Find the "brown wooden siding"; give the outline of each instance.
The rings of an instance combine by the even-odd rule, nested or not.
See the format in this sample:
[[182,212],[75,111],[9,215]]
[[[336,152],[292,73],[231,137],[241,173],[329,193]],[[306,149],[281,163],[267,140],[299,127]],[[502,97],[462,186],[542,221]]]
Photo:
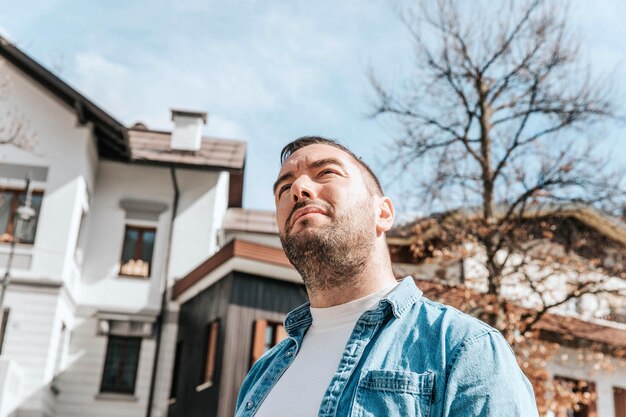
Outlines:
[[226,245],[200,265],[193,270],[186,276],[175,283],[172,293],[172,299],[176,299],[183,293],[194,285],[212,271],[233,257],[238,257],[251,260],[268,263],[280,266],[293,268],[282,249],[245,241],[235,239]]
[[218,411],[218,417],[233,417],[239,389],[249,369],[254,325],[255,320],[264,319],[271,321],[282,322],[289,311],[302,304],[308,300],[304,285],[281,281],[235,272],[231,292],[231,297],[225,327],[225,342]]
[[204,372],[203,365],[206,353],[205,332],[207,324],[214,320],[219,319],[222,324],[226,322],[230,289],[232,282],[232,274],[229,274],[182,305],[179,315],[178,342],[182,342],[183,351],[180,355],[176,397],[176,402],[169,407],[168,417],[204,417],[217,415],[222,370],[224,366],[222,359],[224,350],[225,326],[221,326],[217,341],[217,348],[213,382],[212,386],[199,391],[195,389],[203,383]]

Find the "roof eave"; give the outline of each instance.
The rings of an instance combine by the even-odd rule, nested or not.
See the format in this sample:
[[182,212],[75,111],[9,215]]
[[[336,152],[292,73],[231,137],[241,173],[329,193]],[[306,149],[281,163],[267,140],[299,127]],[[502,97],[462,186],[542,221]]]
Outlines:
[[125,126],[44,67],[26,54],[6,39],[0,36],[0,55],[20,70],[37,82],[44,88],[49,91],[76,113],[79,123],[84,124],[91,122],[94,126],[93,131],[98,143],[98,151],[101,156],[108,159],[127,160],[130,156],[128,136]]

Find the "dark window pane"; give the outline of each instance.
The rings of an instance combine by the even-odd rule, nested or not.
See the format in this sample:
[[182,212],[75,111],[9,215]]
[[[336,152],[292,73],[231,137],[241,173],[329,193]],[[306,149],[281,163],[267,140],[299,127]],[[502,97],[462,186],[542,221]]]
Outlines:
[[133,337],[127,337],[109,336],[102,381],[101,392],[108,392],[134,393],[134,389],[136,378],[140,350],[141,338]]
[[141,250],[141,255],[140,259],[147,263],[149,268],[152,262],[152,258],[155,238],[155,230],[143,230],[143,236]]
[[122,258],[123,264],[131,260],[135,259],[135,249],[137,245],[139,234],[138,230],[130,228],[126,228],[123,247],[123,253]]
[[274,334],[275,330],[273,324],[271,324],[266,327],[265,332],[265,351],[267,351],[272,347],[273,347]]
[[9,224],[11,208],[12,208],[12,203],[14,194],[10,192],[0,192],[0,234],[7,233],[7,229]]
[[[21,242],[28,243],[34,243],[35,237],[40,211],[43,195],[41,194],[32,194],[31,201],[31,205],[34,210],[36,214],[33,220],[29,221],[26,226],[22,226],[22,229],[18,233]],[[20,205],[25,203],[26,194],[22,192],[19,197]]]
[[577,409],[562,410],[559,416],[568,417],[587,417],[596,416],[596,393],[595,384],[592,382],[581,380],[576,380],[559,376],[555,376],[554,383],[559,386],[567,392],[570,392],[574,394],[590,394],[587,403],[579,403]]

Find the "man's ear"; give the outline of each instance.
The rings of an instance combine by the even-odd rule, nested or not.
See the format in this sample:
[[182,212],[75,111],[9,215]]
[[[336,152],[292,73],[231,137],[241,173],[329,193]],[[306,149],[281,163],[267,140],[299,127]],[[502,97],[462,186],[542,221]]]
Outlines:
[[377,235],[384,233],[391,229],[395,218],[395,211],[391,200],[388,196],[384,196],[376,199],[377,203],[376,229]]

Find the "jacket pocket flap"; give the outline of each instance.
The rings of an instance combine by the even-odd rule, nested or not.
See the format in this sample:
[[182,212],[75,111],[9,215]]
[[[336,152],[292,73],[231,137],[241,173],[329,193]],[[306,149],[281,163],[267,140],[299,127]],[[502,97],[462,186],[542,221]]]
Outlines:
[[428,372],[419,374],[411,371],[385,370],[367,370],[362,373],[358,386],[364,388],[374,390],[401,392],[424,395],[431,395],[434,381],[434,373]]

